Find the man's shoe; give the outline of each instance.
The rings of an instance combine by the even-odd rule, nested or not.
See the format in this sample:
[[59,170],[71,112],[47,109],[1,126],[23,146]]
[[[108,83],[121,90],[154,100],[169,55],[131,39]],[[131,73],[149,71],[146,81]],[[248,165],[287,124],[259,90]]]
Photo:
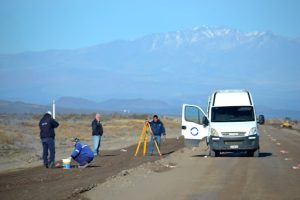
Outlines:
[[49,168],[48,164],[45,164],[44,166],[45,168]]
[[89,163],[88,163],[84,165],[81,165],[77,168],[86,168],[91,164]]
[[49,164],[49,168],[54,168],[55,167],[54,162],[52,162]]

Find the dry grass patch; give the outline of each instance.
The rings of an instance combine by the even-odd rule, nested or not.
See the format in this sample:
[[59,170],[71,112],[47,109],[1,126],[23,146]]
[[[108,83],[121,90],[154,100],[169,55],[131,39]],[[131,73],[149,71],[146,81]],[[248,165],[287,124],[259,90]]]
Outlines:
[[23,136],[21,133],[15,130],[12,130],[8,131],[4,129],[1,126],[0,133],[0,144],[8,144],[10,145],[22,140]]

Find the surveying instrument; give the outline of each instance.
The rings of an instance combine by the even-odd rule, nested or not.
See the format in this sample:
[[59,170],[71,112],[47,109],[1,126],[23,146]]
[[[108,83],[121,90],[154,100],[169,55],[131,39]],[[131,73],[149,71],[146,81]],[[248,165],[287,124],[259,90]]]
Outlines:
[[149,121],[146,121],[142,130],[142,132],[140,136],[138,144],[136,149],[135,156],[137,156],[142,143],[143,143],[143,156],[147,155],[146,154],[147,145],[148,139],[149,133],[151,138],[152,137],[153,140],[156,148],[159,155],[159,156],[163,156],[162,155],[160,151],[159,147],[154,135],[151,127]]

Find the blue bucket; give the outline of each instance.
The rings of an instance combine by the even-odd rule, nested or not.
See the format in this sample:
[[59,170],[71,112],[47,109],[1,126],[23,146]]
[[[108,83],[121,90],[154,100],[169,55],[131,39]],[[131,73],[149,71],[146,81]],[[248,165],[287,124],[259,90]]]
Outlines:
[[71,164],[63,164],[63,168],[66,169],[71,169]]
[[63,168],[66,169],[71,169],[71,160],[69,159],[62,159],[63,163]]

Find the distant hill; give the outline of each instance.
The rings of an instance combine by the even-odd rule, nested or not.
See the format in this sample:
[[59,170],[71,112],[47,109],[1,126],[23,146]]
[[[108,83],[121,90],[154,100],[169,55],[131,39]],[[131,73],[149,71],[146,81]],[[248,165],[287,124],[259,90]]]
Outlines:
[[0,100],[0,113],[41,113],[51,109],[51,107],[50,106],[46,106],[33,104],[22,102],[16,102],[6,101]]
[[[10,101],[6,101],[0,100],[0,113],[44,113],[48,111],[52,111],[52,105],[41,105],[23,102],[18,101],[14,102]],[[83,109],[75,107],[73,108],[68,108],[57,106],[56,108],[58,112],[63,113],[88,113],[92,112],[91,110]]]
[[156,100],[133,99],[114,99],[108,100],[101,102],[96,102],[81,98],[69,97],[61,97],[55,102],[58,106],[66,108],[76,108],[81,109],[90,110],[95,112],[101,110],[109,112],[115,112],[138,113],[149,113],[172,114],[179,114],[180,108],[179,109],[173,106],[171,106],[166,103],[162,101]]
[[[115,112],[127,114],[135,114],[144,113],[164,115],[172,115],[181,116],[181,105],[176,106],[172,106],[162,101],[157,100],[129,99],[125,100],[115,99],[110,100],[101,102],[96,102],[81,98],[69,97],[60,97],[56,102],[57,112],[65,114],[68,113],[91,113],[100,112],[103,114],[109,114]],[[43,113],[49,110],[52,111],[52,105],[40,105],[22,102],[16,102],[6,101],[0,100],[0,113]],[[256,106],[256,115],[263,114],[268,118],[280,118],[289,117],[293,119],[300,119],[300,110],[293,110],[275,109],[263,106]]]
[[268,118],[280,118],[291,117],[289,118],[300,120],[300,109],[289,110],[287,109],[281,109],[271,108],[264,106],[256,106],[256,113],[257,115],[262,114],[266,116]]
[[[141,99],[123,100],[115,99],[109,100],[102,102],[95,102],[85,99],[81,98],[69,97],[60,97],[56,102],[57,112],[62,113],[89,113],[96,112],[107,113],[111,113],[115,112],[128,114],[139,113],[152,113],[172,115],[180,115],[180,108],[173,107],[164,102],[156,100],[145,100]],[[49,110],[52,111],[52,105],[40,105],[22,102],[0,101],[0,113],[43,113]]]
[[[0,99],[18,99],[31,102],[49,102],[49,100],[63,96],[79,96],[102,101],[109,99],[159,99],[169,104],[194,103],[205,105],[207,101],[207,96],[217,89],[247,89],[251,91],[256,104],[286,110],[292,110],[298,106],[300,101],[300,84],[297,84],[300,76],[300,45],[299,38],[288,38],[268,32],[244,32],[228,27],[202,27],[184,30],[152,34],[129,41],[118,40],[85,48],[65,50],[52,50],[36,52],[27,52],[16,54],[0,54]],[[112,105],[117,109],[126,109],[117,102],[110,101],[102,104],[106,108]],[[147,107],[137,105],[133,108],[141,110]],[[128,102],[125,106],[130,110],[133,105]],[[86,102],[81,102],[84,108]],[[134,100],[139,104],[138,100]]]
[[90,111],[94,110],[99,109],[99,105],[95,102],[85,99],[81,98],[69,97],[62,97],[57,100],[56,101],[56,105],[60,107],[75,109],[90,110]]

